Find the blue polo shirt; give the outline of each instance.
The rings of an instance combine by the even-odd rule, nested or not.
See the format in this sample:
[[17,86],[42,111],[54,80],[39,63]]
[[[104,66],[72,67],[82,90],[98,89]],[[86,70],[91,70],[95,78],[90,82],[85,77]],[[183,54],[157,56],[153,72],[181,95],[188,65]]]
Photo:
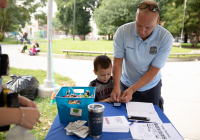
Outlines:
[[[123,58],[121,81],[121,82],[128,87],[129,87],[136,83],[149,69],[151,65],[158,68],[162,68],[165,64],[169,56],[172,47],[173,41],[173,37],[170,32],[161,26],[157,25],[150,36],[144,42],[138,34],[136,28],[136,22],[132,22],[123,25],[118,28],[114,37],[113,48],[114,57],[117,58]],[[161,74],[161,70],[157,75],[150,83],[143,87],[138,90],[139,91],[145,91],[154,87],[155,87],[160,80],[162,75]]]

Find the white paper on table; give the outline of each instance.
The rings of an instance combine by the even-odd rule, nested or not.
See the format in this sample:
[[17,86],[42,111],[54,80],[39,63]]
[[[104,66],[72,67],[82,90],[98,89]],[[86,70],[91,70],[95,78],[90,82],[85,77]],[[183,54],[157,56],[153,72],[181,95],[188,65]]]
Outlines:
[[103,130],[101,131],[106,132],[129,132],[129,123],[126,118],[125,116],[110,116],[108,117],[103,117]]
[[153,123],[134,123],[134,124],[130,126],[130,131],[133,139],[148,140],[183,140],[182,138],[175,129],[172,125],[171,123],[159,123],[161,124]]
[[127,103],[126,104],[126,108],[128,117],[129,116],[134,116],[145,117],[149,117],[150,119],[151,120],[147,122],[163,123],[162,122],[154,108],[152,103],[136,102],[129,102]]
[[127,108],[141,109],[150,110],[154,110],[154,107],[152,103],[138,102],[130,102],[126,103],[126,105]]

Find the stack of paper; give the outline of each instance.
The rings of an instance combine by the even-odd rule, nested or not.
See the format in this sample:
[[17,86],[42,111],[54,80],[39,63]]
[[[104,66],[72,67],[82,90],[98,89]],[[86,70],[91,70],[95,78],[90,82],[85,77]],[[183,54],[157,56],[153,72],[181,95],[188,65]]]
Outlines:
[[103,120],[103,130],[101,131],[106,132],[129,132],[129,123],[125,117],[126,116],[114,116],[110,117],[104,117]]
[[127,115],[130,116],[146,117],[149,117],[150,119],[149,123],[150,122],[162,123],[162,122],[159,117],[157,113],[154,108],[154,107],[152,103],[136,102],[128,102],[127,104],[126,102]]
[[146,140],[178,140],[183,140],[182,138],[175,129],[172,125],[173,124],[167,123],[158,124],[156,123],[134,123],[134,124],[130,126],[131,136],[132,134],[133,139]]

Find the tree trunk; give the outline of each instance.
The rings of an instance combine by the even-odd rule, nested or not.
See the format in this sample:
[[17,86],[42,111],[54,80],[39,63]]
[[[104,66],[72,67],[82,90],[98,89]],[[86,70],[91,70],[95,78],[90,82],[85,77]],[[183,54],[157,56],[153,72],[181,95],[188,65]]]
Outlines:
[[[197,45],[199,41],[199,32],[197,31],[196,35],[190,35],[190,41],[192,45],[193,48],[197,48]],[[195,37],[196,37],[196,38],[195,39]]]
[[186,33],[185,32],[184,39],[184,43],[187,43],[188,38],[188,34]]
[[80,35],[80,37],[81,41],[85,41],[85,35]]
[[4,32],[1,32],[1,35],[0,42],[3,42],[4,38]]
[[110,40],[110,34],[108,34],[108,40]]
[[111,34],[111,36],[110,40],[113,40],[113,34]]

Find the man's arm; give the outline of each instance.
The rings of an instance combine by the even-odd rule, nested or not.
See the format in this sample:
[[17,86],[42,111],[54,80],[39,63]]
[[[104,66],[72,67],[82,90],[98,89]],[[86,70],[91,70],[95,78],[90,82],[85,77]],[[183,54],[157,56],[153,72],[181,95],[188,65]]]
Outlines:
[[114,58],[113,65],[113,70],[112,68],[113,74],[113,79],[114,85],[111,95],[111,102],[119,102],[119,98],[121,93],[120,86],[120,80],[122,73],[122,66],[123,58]]
[[126,102],[126,103],[130,101],[132,98],[132,93],[133,95],[135,91],[136,92],[139,89],[148,84],[154,79],[160,70],[160,68],[157,68],[153,66],[151,66],[147,73],[142,76],[142,78],[133,85],[126,90],[124,92],[121,96],[120,98],[120,102]]

